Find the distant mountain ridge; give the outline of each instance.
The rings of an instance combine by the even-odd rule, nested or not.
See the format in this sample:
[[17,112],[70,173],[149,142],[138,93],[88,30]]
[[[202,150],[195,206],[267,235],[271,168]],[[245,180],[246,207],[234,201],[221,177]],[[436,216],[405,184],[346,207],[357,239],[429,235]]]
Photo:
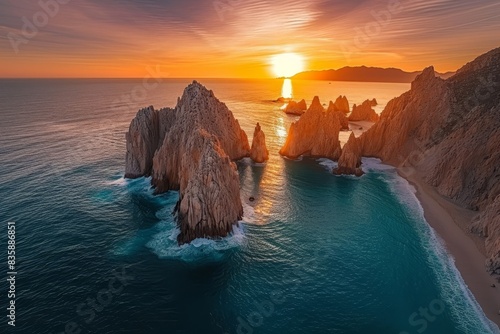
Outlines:
[[[337,70],[332,69],[315,71],[307,71],[301,72],[292,77],[293,79],[304,80],[315,80],[338,81],[376,82],[410,83],[420,74],[423,72],[419,71],[411,72],[406,72],[400,69],[394,68],[382,68],[361,66],[359,67],[344,67]],[[444,73],[435,73],[442,78],[446,79],[454,75],[454,72],[448,72]]]

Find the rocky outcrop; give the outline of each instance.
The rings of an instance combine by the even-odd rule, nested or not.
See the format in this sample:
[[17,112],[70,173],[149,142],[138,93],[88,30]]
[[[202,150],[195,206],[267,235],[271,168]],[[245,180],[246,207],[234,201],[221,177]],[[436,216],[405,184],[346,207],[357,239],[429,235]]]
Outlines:
[[339,110],[331,100],[330,102],[327,111],[333,113],[339,120],[339,122],[341,126],[341,130],[344,131],[348,131],[349,129],[349,121],[346,115],[343,111]]
[[[297,115],[299,116],[303,114],[306,110],[302,104],[294,101],[290,101],[285,108],[284,111],[287,114],[293,115]],[[304,105],[305,103],[305,101],[303,100],[300,102],[304,101]]]
[[[182,149],[177,151],[176,157],[168,160],[178,162],[179,166],[174,171],[174,168],[167,168],[167,176],[178,176],[177,182],[172,183],[172,189],[180,189],[179,201],[176,207],[178,224],[181,232],[177,237],[179,244],[188,243],[197,238],[214,238],[223,237],[232,231],[233,226],[243,217],[243,209],[240,197],[240,185],[236,166],[222,148],[221,144],[216,136],[200,128],[195,128],[190,134]],[[154,158],[156,163],[170,155],[173,147],[167,144],[167,148]],[[164,166],[160,162],[157,166]],[[153,173],[154,177],[158,174]]]
[[158,146],[159,134],[158,136],[159,128],[158,114],[151,105],[150,107],[140,110],[132,121],[126,134],[126,159],[125,178],[135,178],[150,174],[151,170],[154,153]]
[[352,132],[347,142],[343,147],[341,155],[338,162],[338,167],[333,170],[333,173],[339,175],[353,175],[360,176],[364,174],[361,168],[361,158],[362,154],[360,145],[357,138],[355,136]]
[[157,110],[152,106],[139,111],[136,116],[132,121],[130,125],[129,130],[126,134],[126,153],[125,178],[135,178],[143,176],[149,176],[152,168],[154,153],[163,141],[165,135],[173,121],[173,110],[168,108]]
[[254,162],[261,163],[266,162],[269,158],[269,152],[266,146],[265,135],[261,128],[259,123],[257,123],[254,132],[252,144],[250,153],[250,157]]
[[298,102],[298,107],[302,110],[304,111],[307,110],[307,105],[305,100],[303,98],[302,100]]
[[126,176],[138,177],[151,174],[155,192],[160,193],[170,190],[179,190],[179,201],[176,207],[178,224],[181,231],[178,237],[179,244],[187,243],[198,237],[217,237],[226,236],[241,217],[243,212],[239,192],[239,179],[234,161],[250,155],[248,139],[229,109],[212,94],[214,93],[195,81],[186,88],[175,109],[163,109],[157,112],[152,107],[141,110],[131,124],[127,139]]
[[299,120],[291,125],[288,134],[285,144],[280,150],[280,154],[289,158],[295,159],[302,155],[328,158],[336,161],[340,156],[341,150],[339,138],[340,124],[338,117],[332,112],[325,112],[317,96],[316,96],[306,113],[301,116]]
[[350,108],[348,100],[346,97],[347,96],[339,96],[334,103],[335,111],[340,111],[346,114],[347,114],[350,112]]
[[372,108],[373,105],[374,107],[374,100],[367,100],[357,107],[356,103],[353,107],[352,113],[349,116],[349,121],[365,121],[376,122],[379,120],[379,116]]
[[439,193],[470,209],[480,211],[480,216],[473,226],[473,230],[481,231],[486,238],[489,271],[500,273],[500,241],[496,231],[500,231],[500,225],[496,215],[500,190],[500,87],[500,48],[479,57],[459,70],[454,76],[446,80],[437,77],[432,67],[427,68],[412,83],[410,91],[390,101],[382,113],[380,121],[376,123],[360,137],[361,150],[364,156],[377,157],[400,168],[405,173],[417,172],[422,175],[425,181],[436,188]]

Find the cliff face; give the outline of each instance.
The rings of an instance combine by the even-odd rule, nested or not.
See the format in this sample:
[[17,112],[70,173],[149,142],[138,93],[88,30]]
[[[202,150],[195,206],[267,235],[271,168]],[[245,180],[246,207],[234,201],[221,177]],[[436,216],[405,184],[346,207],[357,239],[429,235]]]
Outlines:
[[360,137],[360,141],[363,155],[377,157],[385,161],[404,168],[408,172],[415,170],[422,174],[426,182],[435,187],[439,193],[452,199],[462,206],[483,212],[482,225],[478,223],[474,227],[482,226],[481,230],[489,236],[487,240],[490,270],[500,272],[500,242],[498,238],[500,227],[498,220],[488,213],[499,206],[493,202],[500,193],[500,113],[500,49],[496,49],[471,62],[458,71],[456,75],[446,80],[436,77],[433,67],[427,68],[412,84],[410,91],[390,101],[381,116],[381,120]]
[[486,251],[489,257],[486,263],[487,268],[490,273],[500,275],[500,195],[498,195],[493,202],[490,203],[475,219],[471,227],[471,232],[475,233],[485,238],[485,245]]
[[213,93],[197,82],[193,82],[185,90],[175,109],[163,109],[157,112],[151,107],[140,111],[132,122],[127,137],[126,177],[137,177],[151,174],[156,193],[174,190],[180,190],[180,198],[177,206],[178,222],[181,232],[177,239],[180,244],[189,242],[198,237],[218,237],[227,235],[242,215],[242,206],[239,194],[239,181],[235,164],[230,161],[248,156],[250,152],[247,136],[226,106],[215,97]]
[[[233,226],[243,215],[243,209],[240,197],[239,179],[236,166],[222,148],[218,138],[203,129],[198,128],[193,130],[181,150],[177,149],[177,156],[169,161],[178,161],[179,165],[176,171],[171,170],[178,178],[180,193],[180,198],[177,206],[178,222],[181,232],[178,237],[179,244],[188,243],[197,238],[204,237],[214,238],[226,236],[231,231]],[[161,160],[172,154],[175,148],[167,144],[166,149],[155,157],[155,164]],[[157,168],[163,164],[156,164]]]
[[145,175],[149,175],[152,167],[152,161],[154,153],[158,145],[158,137],[159,127],[158,114],[151,105],[150,107],[140,110],[130,124],[129,130],[126,134],[126,140],[127,146],[125,176],[127,178],[137,178]]
[[263,163],[269,159],[269,152],[266,146],[265,135],[261,128],[258,122],[255,128],[250,154],[250,158],[254,161],[258,163]]
[[280,152],[281,155],[294,159],[302,155],[329,158],[336,161],[340,156],[341,152],[339,138],[340,122],[334,112],[325,112],[317,96],[316,96],[306,113],[301,116],[299,120],[291,125],[288,134],[286,141]]

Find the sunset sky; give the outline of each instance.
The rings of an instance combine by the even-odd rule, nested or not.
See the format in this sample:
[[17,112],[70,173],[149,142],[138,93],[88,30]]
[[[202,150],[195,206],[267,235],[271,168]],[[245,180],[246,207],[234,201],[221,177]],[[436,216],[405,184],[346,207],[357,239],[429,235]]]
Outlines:
[[[398,67],[408,71],[419,70],[433,64],[439,72],[452,71],[481,54],[500,45],[500,2],[496,0],[467,1],[463,0],[351,0],[347,1],[303,0],[268,1],[258,0],[187,0],[171,1],[149,0],[139,1],[57,0],[41,0],[50,15],[44,13],[39,1],[17,0],[0,0],[0,77],[144,77],[152,67],[160,71],[164,77],[274,77],[269,65],[274,55],[287,52],[303,55],[305,69],[323,69],[362,65],[384,67]],[[30,26],[39,30],[33,32]]]

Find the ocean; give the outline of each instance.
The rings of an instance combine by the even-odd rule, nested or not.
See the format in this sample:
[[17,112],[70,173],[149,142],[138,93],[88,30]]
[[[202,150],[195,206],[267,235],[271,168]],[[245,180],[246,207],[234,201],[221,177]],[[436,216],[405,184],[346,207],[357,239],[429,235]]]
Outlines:
[[[4,278],[1,286],[2,332],[29,333],[357,333],[391,334],[436,333],[499,333],[498,328],[489,322],[462,279],[442,242],[426,222],[413,188],[390,167],[375,159],[364,159],[365,174],[362,178],[333,176],[330,171],[335,162],[324,159],[287,160],[278,155],[290,124],[298,118],[285,115],[273,100],[282,95],[283,82],[278,80],[199,79],[230,107],[251,141],[256,121],[261,123],[271,155],[268,164],[253,164],[247,159],[238,162],[245,215],[231,236],[217,241],[200,239],[180,247],[176,244],[177,229],[171,213],[178,198],[176,191],[154,197],[148,178],[124,180],[125,132],[138,109],[151,105],[157,108],[173,106],[190,80],[167,78],[146,86],[138,79],[0,80],[0,216],[3,228],[0,234],[2,272],[7,273],[7,222],[16,222],[16,329],[7,325],[7,285]],[[345,94],[352,104],[376,97],[379,113],[389,100],[408,90],[410,84],[298,81],[287,83],[285,91],[310,103],[314,95],[319,95],[323,104]],[[247,201],[253,195],[256,202]]]

